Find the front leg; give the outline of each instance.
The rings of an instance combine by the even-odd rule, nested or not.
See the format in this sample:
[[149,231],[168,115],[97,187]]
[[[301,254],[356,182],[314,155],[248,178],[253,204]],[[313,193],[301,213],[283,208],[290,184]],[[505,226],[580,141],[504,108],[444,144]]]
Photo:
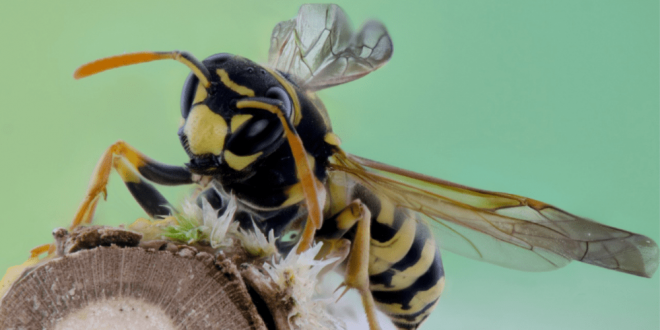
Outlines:
[[168,204],[164,197],[150,184],[140,179],[143,177],[155,183],[166,185],[180,185],[193,183],[193,176],[186,168],[168,165],[157,162],[147,157],[123,141],[118,141],[107,149],[97,164],[92,177],[88,190],[82,203],[72,222],[70,230],[83,223],[91,223],[100,196],[107,198],[106,187],[111,170],[114,167],[120,175],[131,193],[150,216],[167,215],[170,210],[163,206]]

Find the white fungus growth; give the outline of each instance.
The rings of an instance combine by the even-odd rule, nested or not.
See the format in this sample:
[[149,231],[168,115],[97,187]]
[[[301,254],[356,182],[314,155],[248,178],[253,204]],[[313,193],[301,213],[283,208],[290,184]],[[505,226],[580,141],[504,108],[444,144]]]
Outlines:
[[344,323],[330,315],[327,311],[327,303],[332,303],[332,299],[315,299],[316,290],[319,280],[319,273],[326,267],[340,258],[333,258],[322,260],[314,260],[321,249],[323,244],[319,242],[306,251],[300,254],[295,253],[297,246],[284,258],[277,259],[273,256],[271,263],[266,263],[262,266],[283,292],[289,291],[295,302],[295,307],[289,316],[289,321],[294,329],[336,329],[345,328]]
[[[211,229],[209,239],[212,247],[215,248],[222,246],[227,246],[231,245],[231,239],[226,237],[228,232],[232,232],[235,231],[238,224],[233,222],[237,208],[237,204],[235,196],[232,195],[225,211],[221,216],[216,218],[216,211],[205,198],[203,201],[204,226]],[[231,226],[235,227],[230,230]]]
[[253,231],[243,230],[241,227],[231,233],[240,240],[245,251],[252,256],[259,257],[266,257],[274,254],[277,252],[277,248],[275,244],[276,240],[273,229],[270,230],[267,238],[257,227],[253,220]]
[[200,236],[208,240],[213,248],[225,247],[232,244],[232,239],[227,235],[235,231],[239,224],[233,222],[237,207],[236,197],[232,196],[223,214],[217,217],[217,212],[213,207],[206,199],[202,199],[202,209],[193,200],[187,199],[182,203],[182,210],[181,214],[183,218],[196,221],[196,230],[200,232]]

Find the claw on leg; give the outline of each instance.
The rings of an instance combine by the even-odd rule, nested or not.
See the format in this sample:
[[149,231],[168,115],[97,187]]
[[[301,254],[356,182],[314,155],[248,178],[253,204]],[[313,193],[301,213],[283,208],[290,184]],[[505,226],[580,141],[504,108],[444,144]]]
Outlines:
[[46,252],[50,254],[55,251],[55,245],[53,244],[43,244],[45,245],[41,245],[34,248],[30,251],[30,258],[37,258],[42,254]]

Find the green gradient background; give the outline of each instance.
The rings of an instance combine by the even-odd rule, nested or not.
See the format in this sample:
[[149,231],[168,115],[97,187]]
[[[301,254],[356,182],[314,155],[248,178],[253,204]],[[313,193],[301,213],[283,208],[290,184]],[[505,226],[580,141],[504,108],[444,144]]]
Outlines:
[[[344,1],[341,5],[357,25],[365,19],[378,18],[387,25],[395,45],[394,57],[383,69],[360,80],[321,92],[346,151],[471,186],[533,197],[603,223],[642,233],[659,242],[658,1],[574,1],[431,1],[417,5],[377,1]],[[3,1],[0,5],[0,131],[2,228],[0,232],[0,271],[25,260],[28,249],[51,240],[50,231],[69,222],[83,195],[93,167],[105,147],[122,138],[155,159],[179,165],[187,160],[177,140],[180,89],[188,70],[175,62],[152,63],[110,72],[81,81],[71,79],[75,67],[94,59],[129,51],[184,49],[202,58],[218,52],[231,52],[262,62],[266,61],[271,28],[279,21],[295,16],[300,2],[276,4],[266,1],[207,1],[194,4],[121,1],[93,5],[88,1],[43,1],[39,3]],[[647,280],[576,263],[549,273],[528,273],[509,270],[444,253],[447,290],[424,329],[659,329],[659,275]],[[99,207],[97,222],[116,224],[144,215],[115,174],[109,187],[109,200]],[[172,201],[183,197],[187,189],[163,189]]]

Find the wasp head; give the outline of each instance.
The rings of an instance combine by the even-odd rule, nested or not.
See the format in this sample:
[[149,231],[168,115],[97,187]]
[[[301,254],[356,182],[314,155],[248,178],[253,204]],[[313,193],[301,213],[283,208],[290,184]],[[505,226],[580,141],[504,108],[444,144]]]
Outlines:
[[277,73],[241,57],[223,53],[211,56],[200,63],[191,54],[175,51],[173,52],[145,52],[120,55],[101,59],[82,66],[75,72],[74,77],[81,78],[113,68],[163,59],[174,59],[188,66],[192,72],[185,81],[181,99],[181,113],[184,120],[178,132],[182,144],[191,160],[186,166],[194,173],[205,175],[220,175],[231,180],[239,180],[250,176],[261,161],[280,147],[285,140],[284,124],[292,118],[292,100],[282,82],[282,77]]
[[237,179],[248,175],[252,169],[285,142],[283,125],[276,114],[256,108],[238,108],[237,103],[242,100],[270,100],[277,101],[285,115],[290,116],[292,112],[291,99],[272,71],[268,70],[249,60],[229,54],[216,54],[204,60],[202,64],[209,72],[209,84],[205,85],[196,74],[190,73],[184,84],[181,100],[181,112],[184,122],[179,131],[180,140],[191,160],[188,166],[191,171],[200,174],[209,175],[220,174],[224,177]]

